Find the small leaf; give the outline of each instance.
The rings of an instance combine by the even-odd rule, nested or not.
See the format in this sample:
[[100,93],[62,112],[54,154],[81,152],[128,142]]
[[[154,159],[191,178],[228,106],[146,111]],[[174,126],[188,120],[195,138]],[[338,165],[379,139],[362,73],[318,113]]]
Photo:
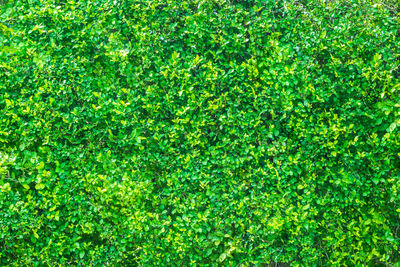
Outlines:
[[223,262],[226,258],[227,254],[226,253],[222,253],[219,258],[218,260],[219,262]]
[[397,123],[395,122],[391,124],[389,128],[389,132],[393,132],[394,128],[395,129],[397,125]]
[[38,166],[35,168],[39,170],[44,168],[44,162],[40,162]]
[[35,189],[40,190],[44,189],[45,187],[45,185],[40,183],[35,185]]

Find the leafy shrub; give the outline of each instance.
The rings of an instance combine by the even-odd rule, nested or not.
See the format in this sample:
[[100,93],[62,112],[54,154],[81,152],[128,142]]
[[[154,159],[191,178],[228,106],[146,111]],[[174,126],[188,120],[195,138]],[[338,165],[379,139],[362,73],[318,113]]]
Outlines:
[[295,266],[396,264],[399,260],[400,128],[400,59],[399,1],[365,0],[287,0],[283,1],[193,0],[179,1],[165,0],[77,1],[24,0],[1,2],[0,46],[0,265],[123,265],[168,266],[211,265],[244,266],[283,263]]

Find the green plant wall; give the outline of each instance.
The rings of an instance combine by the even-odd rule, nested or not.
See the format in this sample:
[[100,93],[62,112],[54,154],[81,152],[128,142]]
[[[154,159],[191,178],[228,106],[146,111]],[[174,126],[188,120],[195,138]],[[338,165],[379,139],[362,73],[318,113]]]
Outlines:
[[85,1],[16,0],[1,2],[0,22],[0,266],[261,266],[284,263],[296,266],[399,266],[400,204],[400,4],[397,0],[282,0],[185,0],[107,0]]

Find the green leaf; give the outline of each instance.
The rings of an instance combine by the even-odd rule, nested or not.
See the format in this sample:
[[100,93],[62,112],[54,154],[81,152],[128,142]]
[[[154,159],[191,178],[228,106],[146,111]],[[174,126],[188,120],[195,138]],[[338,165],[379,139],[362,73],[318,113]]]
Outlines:
[[44,189],[45,187],[45,185],[41,183],[39,183],[35,185],[35,189],[40,190]]

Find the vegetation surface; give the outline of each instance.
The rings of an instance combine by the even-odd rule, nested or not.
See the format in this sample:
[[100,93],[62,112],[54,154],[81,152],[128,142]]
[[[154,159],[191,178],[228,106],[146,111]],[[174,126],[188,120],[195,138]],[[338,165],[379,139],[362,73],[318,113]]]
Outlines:
[[2,0],[0,11],[0,265],[31,266],[105,266],[212,266],[261,266],[272,263],[285,263],[294,266],[345,266],[378,265],[399,266],[400,216],[400,3],[396,0],[247,0],[115,0],[78,1],[70,0]]

